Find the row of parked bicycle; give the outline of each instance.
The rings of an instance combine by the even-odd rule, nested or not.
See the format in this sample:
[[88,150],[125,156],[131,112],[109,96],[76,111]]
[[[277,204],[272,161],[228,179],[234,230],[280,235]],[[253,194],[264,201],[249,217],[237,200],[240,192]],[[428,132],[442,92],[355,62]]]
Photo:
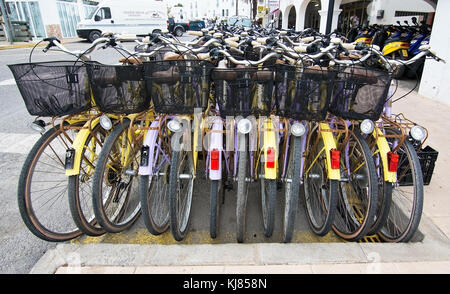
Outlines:
[[[271,237],[276,217],[282,217],[283,242],[291,242],[301,189],[305,190],[302,200],[310,229],[320,237],[332,231],[344,240],[356,241],[368,235],[378,234],[386,242],[405,242],[411,239],[419,224],[422,212],[424,176],[431,177],[434,159],[420,160],[427,131],[401,114],[392,114],[392,71],[405,64],[411,64],[423,57],[439,59],[428,46],[423,46],[417,56],[403,63],[384,57],[379,47],[358,43],[345,43],[336,36],[271,30],[270,34],[253,29],[223,30],[217,28],[190,33],[198,37],[191,42],[182,42],[169,34],[150,34],[146,36],[105,35],[93,42],[88,50],[70,51],[55,38],[44,39],[48,44],[44,51],[57,50],[76,56],[76,60],[15,64],[10,67],[29,113],[39,117],[30,125],[42,134],[30,152],[23,166],[18,185],[18,202],[21,215],[26,225],[36,236],[49,241],[66,241],[84,234],[92,236],[120,232],[131,227],[141,214],[149,232],[157,236],[169,229],[176,240],[182,241],[189,232],[194,184],[197,178],[204,177],[210,182],[210,236],[216,238],[219,230],[220,194],[236,192],[236,237],[238,242],[245,241],[247,201],[250,185],[258,184],[265,236]],[[97,48],[113,48],[123,55],[118,65],[109,65],[90,60],[90,54]],[[138,42],[133,52],[120,43],[125,40]],[[275,215],[277,200],[283,205],[283,215]],[[200,164],[205,168],[204,174],[198,172]]]

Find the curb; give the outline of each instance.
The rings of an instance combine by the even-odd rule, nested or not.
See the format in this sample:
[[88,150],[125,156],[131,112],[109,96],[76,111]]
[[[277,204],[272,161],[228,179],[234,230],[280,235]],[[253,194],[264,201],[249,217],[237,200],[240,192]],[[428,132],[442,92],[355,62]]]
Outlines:
[[54,249],[49,250],[35,265],[29,273],[34,274],[54,274],[60,267],[67,267],[80,270],[84,268],[95,267],[149,267],[161,266],[170,267],[203,266],[254,266],[258,267],[265,266],[290,265],[288,266],[315,265],[351,264],[368,265],[374,263],[403,263],[450,262],[450,246],[439,242],[432,244],[427,243],[404,244],[331,243],[289,244],[240,244],[188,245],[152,245],[114,244],[89,244],[85,245],[69,244],[60,244]]

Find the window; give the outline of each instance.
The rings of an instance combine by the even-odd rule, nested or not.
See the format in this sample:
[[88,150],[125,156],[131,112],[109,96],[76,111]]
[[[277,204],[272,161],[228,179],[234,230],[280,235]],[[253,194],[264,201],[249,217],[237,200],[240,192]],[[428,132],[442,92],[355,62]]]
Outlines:
[[102,18],[103,19],[111,19],[111,12],[109,7],[105,7],[101,8],[97,13],[96,16],[99,16],[101,21]]
[[222,9],[222,14],[223,18],[225,15],[225,11],[226,10]]
[[226,9],[226,16],[230,15],[229,14],[229,9]]

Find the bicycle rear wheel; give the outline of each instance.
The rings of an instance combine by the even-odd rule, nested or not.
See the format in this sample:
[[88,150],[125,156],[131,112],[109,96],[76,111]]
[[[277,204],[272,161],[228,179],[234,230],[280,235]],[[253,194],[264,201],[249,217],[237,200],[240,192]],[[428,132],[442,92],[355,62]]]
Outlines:
[[[386,222],[379,232],[380,238],[386,242],[408,242],[414,235],[419,225],[421,218],[423,206],[423,177],[419,160],[415,149],[411,142],[406,139],[397,151],[399,158],[397,176],[397,183],[393,186],[392,193],[392,200]],[[398,140],[390,138],[387,140],[392,147],[398,145]]]
[[262,203],[262,211],[264,231],[264,236],[268,238],[272,236],[274,228],[275,216],[276,203],[277,185],[277,179],[265,179],[264,176],[264,167],[265,163],[261,161],[259,165],[260,173],[258,174],[263,175],[263,177],[259,178],[260,184],[260,191]]
[[108,232],[115,233],[120,232],[128,228],[136,221],[140,214],[141,210],[138,191],[137,177],[136,177],[139,166],[140,158],[141,141],[137,142],[132,142],[128,136],[128,129],[130,125],[130,119],[125,119],[116,125],[106,140],[98,159],[93,178],[92,199],[95,216],[100,225]]
[[[28,229],[36,236],[46,241],[59,242],[66,241],[80,236],[82,233],[76,225],[70,215],[70,211],[67,200],[67,178],[65,174],[65,158],[67,149],[70,148],[77,131],[68,129],[65,131],[69,138],[64,136],[59,126],[58,127],[47,130],[34,145],[27,157],[22,168],[18,184],[18,205],[21,216]],[[67,123],[63,127],[68,128]]]
[[338,181],[329,179],[327,175],[327,164],[325,150],[318,126],[316,125],[308,136],[307,146],[310,148],[305,163],[305,171],[303,175],[304,198],[303,199],[306,211],[308,222],[311,229],[314,233],[320,236],[324,236],[330,231],[335,215],[337,200]]
[[369,135],[366,141],[371,149],[373,156],[374,161],[378,179],[378,195],[377,210],[374,216],[373,224],[366,235],[373,235],[378,233],[381,228],[386,222],[389,212],[390,207],[392,200],[392,193],[393,183],[385,181],[384,174],[384,165],[377,147],[374,136]]
[[340,237],[346,240],[353,241],[357,241],[364,237],[372,226],[374,216],[377,210],[378,192],[378,178],[376,174],[375,166],[370,149],[362,136],[355,130],[350,130],[348,140],[345,145],[340,148],[344,153],[341,157],[341,172],[348,177],[346,180],[340,182],[338,192],[338,201],[336,217],[333,226],[333,231]]

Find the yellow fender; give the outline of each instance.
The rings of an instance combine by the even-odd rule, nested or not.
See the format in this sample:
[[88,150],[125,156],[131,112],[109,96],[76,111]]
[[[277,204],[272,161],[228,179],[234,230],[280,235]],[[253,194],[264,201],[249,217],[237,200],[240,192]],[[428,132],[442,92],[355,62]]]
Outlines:
[[403,42],[392,42],[383,47],[383,48],[382,52],[384,56],[388,55],[398,50],[408,50],[410,47],[409,43]]
[[354,42],[356,43],[360,43],[371,44],[372,40],[372,38],[368,38],[362,37],[363,38],[359,38]]
[[[272,121],[269,117],[264,123],[264,142],[263,146],[264,154],[264,161],[265,179],[277,179],[278,161],[278,150],[276,141],[276,137],[275,130],[279,126],[273,126]],[[275,159],[275,164],[273,168],[269,168],[266,163],[268,156],[267,151],[271,148],[275,149],[274,161]]]
[[376,142],[380,155],[383,164],[384,180],[387,182],[395,183],[397,180],[396,176],[396,172],[390,172],[388,169],[388,155],[387,155],[391,150],[387,141],[386,137],[384,137],[382,131],[377,127],[376,126],[372,134],[376,140]]
[[[74,168],[72,169],[66,169],[66,173],[65,171],[66,176],[70,176],[79,175],[80,171],[80,164],[82,156],[86,141],[88,138],[90,134],[89,127],[89,122],[86,122],[82,129],[78,132],[73,142],[72,147],[75,151],[74,164]],[[99,124],[99,117],[98,117],[91,122],[91,128],[93,128]]]
[[340,169],[332,169],[331,166],[331,159],[330,150],[335,149],[337,149],[335,140],[333,134],[330,130],[328,123],[320,123],[321,135],[324,145],[326,155],[328,179],[333,180],[339,180],[341,179],[340,174]]

